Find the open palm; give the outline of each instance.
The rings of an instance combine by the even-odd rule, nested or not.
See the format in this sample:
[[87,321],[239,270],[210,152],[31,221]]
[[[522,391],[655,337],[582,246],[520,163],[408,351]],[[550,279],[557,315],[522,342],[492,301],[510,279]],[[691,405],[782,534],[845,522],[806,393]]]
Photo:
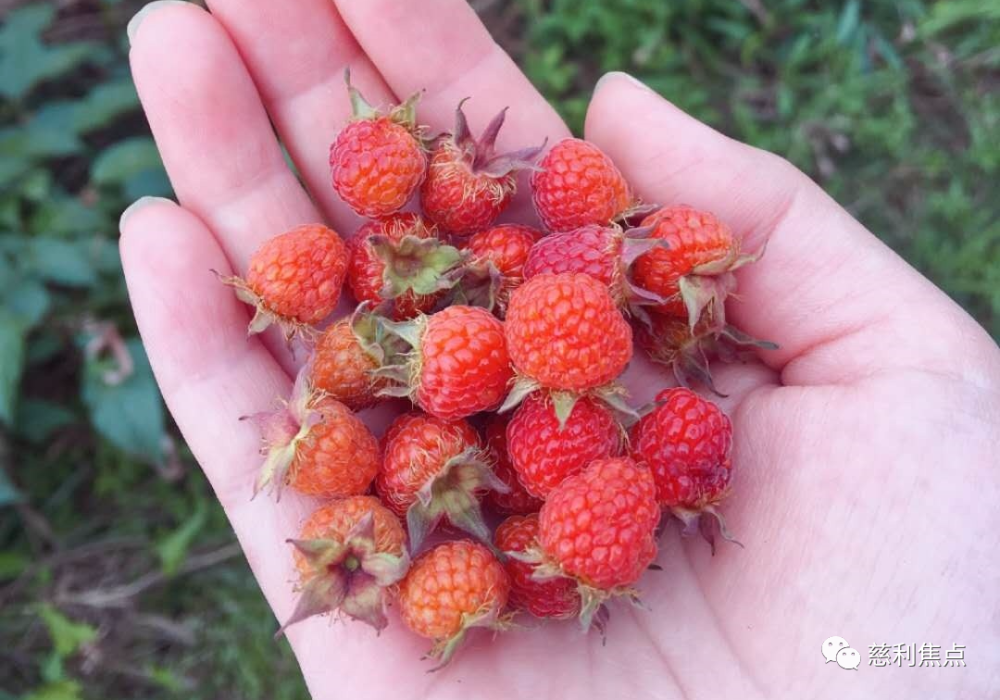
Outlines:
[[[395,622],[378,640],[368,627],[313,619],[293,627],[288,635],[315,698],[677,698],[986,696],[1000,684],[1000,579],[997,439],[1000,435],[1000,355],[995,344],[967,315],[872,236],[803,175],[779,158],[736,143],[690,118],[627,76],[612,75],[595,90],[585,134],[612,157],[645,201],[685,203],[714,212],[743,236],[746,251],[769,241],[763,260],[739,272],[740,295],[728,313],[743,330],[781,343],[757,364],[716,369],[735,428],[736,490],[724,510],[746,549],[725,545],[713,558],[702,541],[681,541],[676,528],[665,532],[658,564],[641,582],[648,610],[614,606],[606,645],[566,623],[509,632],[492,642],[481,634],[441,673],[426,674],[425,644]],[[461,0],[207,0],[212,14],[185,3],[158,6],[130,26],[132,68],[146,112],[180,203],[145,202],[122,218],[122,255],[136,317],[163,394],[188,443],[212,482],[277,618],[286,619],[294,606],[292,562],[286,541],[315,504],[287,493],[280,503],[248,496],[259,461],[257,433],[237,417],[263,409],[289,390],[295,362],[275,337],[246,339],[247,309],[207,271],[240,272],[259,243],[297,224],[324,220],[346,237],[359,223],[328,185],[327,148],[350,111],[342,76],[345,65],[371,102],[386,104],[425,88],[419,115],[435,129],[446,128],[461,97],[476,131],[501,107],[511,106],[501,146],[519,147],[569,135],[565,126]],[[966,668],[863,667],[853,673],[822,662],[821,642],[842,635],[866,658],[871,644],[966,644]],[[636,360],[625,379],[638,404],[668,383],[667,373]],[[286,164],[274,128],[292,158],[307,190]],[[378,432],[388,418],[375,412],[366,417]],[[531,216],[521,196],[518,215]]]

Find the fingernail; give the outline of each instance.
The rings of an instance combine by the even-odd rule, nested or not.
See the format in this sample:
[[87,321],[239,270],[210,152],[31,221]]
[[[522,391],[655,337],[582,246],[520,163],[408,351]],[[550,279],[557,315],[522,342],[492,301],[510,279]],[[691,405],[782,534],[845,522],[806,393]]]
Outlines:
[[605,84],[617,79],[623,79],[635,87],[648,91],[649,87],[628,73],[620,71],[611,71],[602,76],[595,85],[594,92],[598,92]]
[[182,0],[156,0],[143,6],[132,18],[129,22],[126,29],[127,35],[130,45],[134,42],[135,35],[141,22],[150,14],[161,7],[171,5],[179,5],[190,4]]
[[119,222],[119,232],[123,231],[127,218],[140,209],[154,203],[159,203],[163,202],[173,204],[172,200],[160,197],[149,196],[145,196],[138,199],[126,208],[121,214]]

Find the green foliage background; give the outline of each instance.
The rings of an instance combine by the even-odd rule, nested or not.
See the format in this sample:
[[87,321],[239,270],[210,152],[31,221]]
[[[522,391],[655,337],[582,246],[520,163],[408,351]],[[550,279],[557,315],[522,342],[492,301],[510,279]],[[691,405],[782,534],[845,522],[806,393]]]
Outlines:
[[[75,700],[82,698],[306,698],[287,646],[270,641],[275,625],[208,487],[165,413],[131,318],[117,252],[117,217],[137,196],[171,194],[128,76],[124,24],[142,2],[87,0],[32,5],[16,0],[0,6],[0,390],[0,699]],[[526,0],[484,1],[476,6],[497,37],[578,131],[593,82],[604,70],[629,70],[686,110],[737,138],[776,151],[806,170],[868,226],[967,308],[995,337],[1000,336],[1000,203],[997,186],[1000,145],[1000,6],[979,0],[835,2],[799,0]]]

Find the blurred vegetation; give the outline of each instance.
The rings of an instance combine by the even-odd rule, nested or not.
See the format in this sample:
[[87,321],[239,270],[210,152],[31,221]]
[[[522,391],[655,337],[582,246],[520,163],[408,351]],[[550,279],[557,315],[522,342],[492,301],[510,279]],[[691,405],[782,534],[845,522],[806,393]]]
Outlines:
[[[275,623],[240,556],[224,517],[164,410],[131,318],[116,245],[118,215],[138,195],[171,193],[128,76],[124,24],[142,2],[82,0],[37,4],[0,3],[0,440],[0,699],[65,700],[116,698],[306,698],[287,645],[271,641]],[[476,5],[495,34],[578,131],[593,82],[604,70],[628,70],[693,114],[737,138],[781,153],[807,171],[852,212],[1000,336],[1000,222],[997,183],[1000,149],[1000,7],[979,0],[847,2],[792,0],[618,0],[592,3],[581,0],[484,1]]]

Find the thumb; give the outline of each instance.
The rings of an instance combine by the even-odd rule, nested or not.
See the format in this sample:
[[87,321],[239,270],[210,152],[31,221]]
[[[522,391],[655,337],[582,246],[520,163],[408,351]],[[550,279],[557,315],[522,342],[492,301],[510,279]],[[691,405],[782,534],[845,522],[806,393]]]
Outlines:
[[712,212],[742,237],[744,252],[755,252],[767,241],[767,252],[758,262],[739,270],[737,298],[731,301],[728,317],[750,335],[780,343],[780,350],[762,352],[763,361],[782,372],[783,383],[796,385],[846,383],[885,369],[912,369],[961,372],[975,383],[982,383],[983,359],[996,349],[988,335],[957,305],[862,226],[803,173],[780,157],[732,140],[689,116],[628,75],[611,72],[598,83],[586,117],[586,137],[611,156],[642,200],[666,205],[683,203]]

